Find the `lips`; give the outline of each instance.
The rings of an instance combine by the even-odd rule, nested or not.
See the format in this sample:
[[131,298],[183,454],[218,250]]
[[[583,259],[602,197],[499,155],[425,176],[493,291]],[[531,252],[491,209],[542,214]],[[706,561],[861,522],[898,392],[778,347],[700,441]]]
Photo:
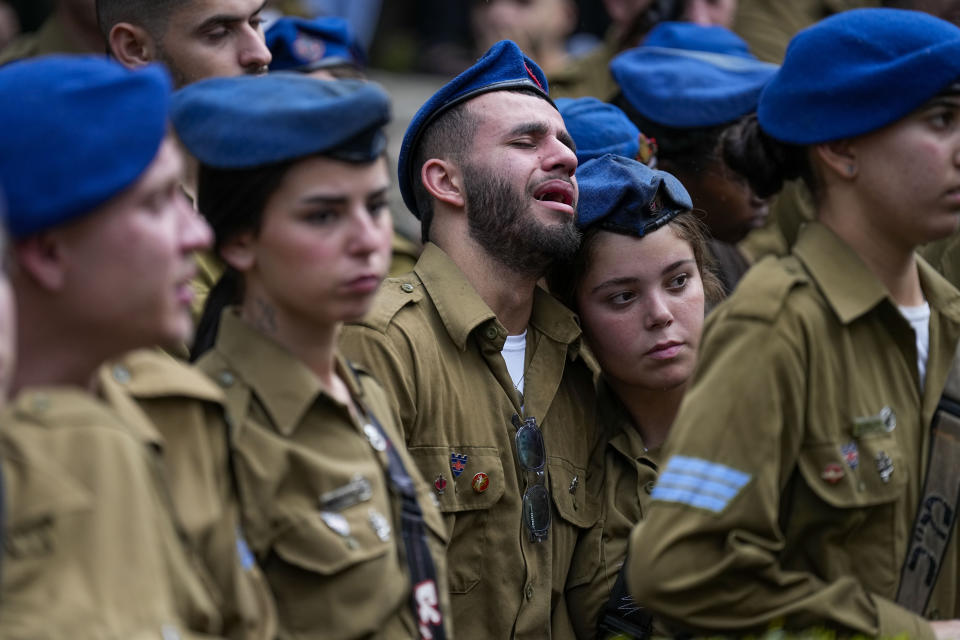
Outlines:
[[659,360],[665,360],[674,358],[679,354],[685,343],[678,341],[665,341],[656,344],[654,347],[647,351],[644,355]]
[[344,288],[347,292],[362,294],[371,293],[377,290],[381,282],[382,277],[376,274],[364,274],[345,283]]
[[575,190],[572,184],[566,180],[556,179],[552,179],[540,184],[533,193],[533,197],[538,201],[552,208],[570,212],[572,215],[575,199]]

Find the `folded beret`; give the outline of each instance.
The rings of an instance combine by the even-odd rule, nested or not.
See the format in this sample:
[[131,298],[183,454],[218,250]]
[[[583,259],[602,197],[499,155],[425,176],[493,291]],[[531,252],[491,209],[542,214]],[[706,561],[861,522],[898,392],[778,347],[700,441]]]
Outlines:
[[779,67],[754,58],[741,38],[724,27],[680,22],[663,22],[654,27],[642,44],[615,57],[610,64],[610,71],[629,105],[647,119],[667,127],[684,128],[712,127],[728,123],[756,110],[760,93]]
[[366,58],[362,47],[347,21],[339,17],[325,16],[310,20],[293,17],[281,17],[274,22],[265,33],[266,43],[272,54],[272,61],[269,67],[271,71],[291,70],[296,71],[310,71],[337,65],[348,64],[361,68],[365,66]]
[[905,116],[960,78],[960,27],[925,13],[888,8],[845,10],[797,33],[788,46],[783,66],[763,92],[757,112],[761,128],[773,137],[787,143],[802,145],[819,143],[864,134],[883,127]]
[[680,213],[692,209],[692,200],[683,185],[672,174],[650,168],[638,161],[620,156],[608,154],[583,164],[578,170],[579,199],[577,225],[583,230],[595,227],[619,233],[641,237],[666,224]]
[[101,56],[50,56],[16,62],[0,68],[0,95],[8,97],[0,102],[0,181],[4,186],[7,198],[9,230],[14,237],[23,237],[65,223],[89,213],[135,183],[153,161],[167,132],[171,82],[168,74],[159,64],[132,71]]
[[495,44],[473,65],[438,90],[415,114],[404,136],[399,155],[398,168],[399,186],[404,202],[412,213],[419,218],[414,195],[414,180],[419,180],[418,167],[412,167],[416,148],[424,131],[441,114],[455,106],[487,92],[520,88],[533,91],[552,104],[548,94],[548,84],[545,75],[536,63],[525,55],[513,41],[504,40]]
[[592,97],[572,98],[560,98],[555,101],[556,105],[562,116],[568,132],[576,143],[576,154],[580,164],[608,153],[636,159],[639,152],[640,131],[620,108]]
[[390,119],[390,99],[383,89],[374,83],[351,79],[325,80],[294,72],[277,72],[262,76],[242,76],[207,79],[188,85],[173,95],[171,117],[178,135],[185,146],[202,164],[219,169],[246,169],[321,154],[351,162],[370,162],[382,154],[386,146],[386,138],[382,128]]

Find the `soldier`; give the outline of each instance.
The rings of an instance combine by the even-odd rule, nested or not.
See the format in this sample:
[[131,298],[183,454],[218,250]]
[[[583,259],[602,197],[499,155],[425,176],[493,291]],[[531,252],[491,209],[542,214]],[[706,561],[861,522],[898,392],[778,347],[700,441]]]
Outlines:
[[97,0],[97,15],[100,27],[111,54],[125,66],[134,67],[160,61],[169,68],[177,88],[206,77],[266,73],[271,57],[264,40],[261,15],[264,4],[261,0],[175,0],[160,2],[153,0]]
[[493,46],[476,64],[444,86],[420,108],[406,133],[399,160],[400,187],[408,208],[420,219],[426,247],[412,274],[385,281],[374,307],[362,322],[344,328],[343,350],[384,382],[413,457],[433,488],[452,534],[447,554],[456,634],[466,638],[568,638],[573,632],[563,600],[565,588],[582,580],[569,569],[577,539],[599,518],[598,469],[591,457],[598,443],[591,370],[581,356],[580,330],[574,314],[536,285],[556,259],[573,254],[579,243],[575,223],[577,159],[561,117],[549,98],[543,72],[509,40]]
[[389,263],[392,222],[385,198],[389,184],[383,128],[389,118],[389,98],[377,85],[357,80],[326,81],[299,74],[280,73],[261,78],[223,78],[204,80],[178,92],[172,116],[180,138],[200,162],[199,206],[215,228],[217,253],[228,267],[208,298],[194,355],[203,354],[196,365],[223,387],[228,399],[233,458],[241,493],[245,530],[277,600],[281,638],[384,639],[443,639],[448,635],[444,560],[447,535],[432,494],[407,453],[384,391],[366,372],[354,370],[336,348],[341,322],[359,319],[369,308]]
[[763,91],[757,114],[726,141],[726,149],[760,194],[774,193],[784,180],[802,176],[818,199],[818,220],[805,226],[790,257],[756,264],[732,296],[707,319],[697,372],[674,424],[648,516],[630,536],[627,580],[635,597],[681,628],[712,633],[742,633],[781,623],[792,629],[822,625],[844,634],[913,638],[958,637],[958,557],[955,515],[960,493],[956,472],[957,419],[953,416],[960,383],[960,294],[914,254],[917,246],[957,231],[960,214],[960,28],[927,14],[891,9],[861,9],[837,14],[798,34],[791,43],[783,66]]
[[35,33],[26,33],[21,35],[0,51],[0,65],[26,58],[58,53],[65,54],[103,53],[105,44],[97,25],[94,0],[56,0],[53,11]]
[[168,131],[169,75],[156,65],[134,72],[102,59],[57,57],[14,63],[0,71],[0,91],[22,95],[2,107],[0,177],[7,186],[19,327],[15,398],[0,419],[6,511],[0,621],[0,638],[174,638],[194,634],[242,639],[270,638],[268,602],[255,601],[253,578],[244,570],[236,518],[206,510],[212,502],[223,505],[223,494],[202,493],[212,486],[229,487],[227,465],[188,470],[189,479],[201,478],[190,494],[170,489],[169,474],[191,466],[174,453],[203,440],[204,433],[189,433],[176,440],[164,438],[140,412],[115,408],[132,395],[167,396],[179,386],[181,392],[222,402],[218,389],[200,377],[142,367],[112,369],[114,380],[106,385],[98,369],[103,362],[132,349],[182,341],[191,334],[189,280],[194,272],[191,253],[210,244],[210,229],[194,214],[178,188],[183,163]]

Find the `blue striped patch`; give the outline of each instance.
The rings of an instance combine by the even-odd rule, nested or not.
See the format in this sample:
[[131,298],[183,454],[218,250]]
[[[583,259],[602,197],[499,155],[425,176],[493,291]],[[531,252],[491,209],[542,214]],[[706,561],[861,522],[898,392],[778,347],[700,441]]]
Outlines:
[[666,467],[659,477],[651,495],[653,499],[684,504],[716,513],[722,512],[730,502],[750,480],[751,475],[723,465],[696,458],[681,456],[674,456],[669,461]]

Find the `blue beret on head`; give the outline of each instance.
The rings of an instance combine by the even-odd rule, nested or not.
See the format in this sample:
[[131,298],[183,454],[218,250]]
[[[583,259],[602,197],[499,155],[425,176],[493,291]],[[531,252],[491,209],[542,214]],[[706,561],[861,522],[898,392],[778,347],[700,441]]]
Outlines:
[[628,103],[644,117],[656,123],[673,128],[693,128],[717,126],[728,123],[756,110],[760,93],[779,67],[758,60],[750,54],[747,45],[739,36],[721,26],[703,26],[691,23],[663,22],[655,27],[640,46],[616,56],[610,64],[610,70]]
[[424,131],[438,116],[455,106],[487,92],[521,88],[534,91],[552,104],[548,94],[548,83],[544,74],[534,61],[524,55],[513,41],[505,40],[495,44],[472,66],[454,78],[433,95],[415,114],[404,136],[399,155],[398,167],[399,185],[404,202],[412,213],[419,218],[414,195],[414,180],[419,180],[418,167],[412,167],[414,153]]
[[362,47],[346,20],[338,17],[322,17],[311,20],[292,17],[281,17],[272,24],[265,34],[267,45],[273,57],[269,67],[271,71],[291,70],[304,72],[342,64],[349,64],[361,68],[365,66],[366,58]]
[[65,223],[89,213],[132,185],[152,163],[167,132],[171,82],[166,70],[155,64],[134,72],[100,56],[52,56],[17,62],[0,68],[0,110],[0,179],[6,190],[9,228],[13,237],[23,237]]
[[177,133],[186,147],[202,164],[219,169],[247,169],[320,154],[351,162],[370,162],[382,154],[386,146],[386,136],[382,129],[390,119],[390,100],[384,90],[374,83],[351,79],[323,80],[299,73],[278,72],[262,76],[244,76],[207,79],[187,86],[174,94],[171,115]]
[[577,146],[576,154],[580,164],[608,153],[636,159],[639,152],[639,143],[640,131],[620,108],[592,97],[575,98],[560,98],[554,101],[563,118],[568,131]]
[[692,200],[683,185],[672,174],[650,168],[634,159],[608,154],[583,164],[578,170],[579,199],[577,225],[583,230],[598,226],[602,229],[624,234],[642,237],[666,224],[680,213],[692,209]]
[[757,116],[762,129],[777,140],[798,145],[813,144],[864,134],[888,125],[912,112],[960,77],[960,28],[926,13],[886,8],[846,10],[799,32],[789,43],[782,68],[761,95]]

